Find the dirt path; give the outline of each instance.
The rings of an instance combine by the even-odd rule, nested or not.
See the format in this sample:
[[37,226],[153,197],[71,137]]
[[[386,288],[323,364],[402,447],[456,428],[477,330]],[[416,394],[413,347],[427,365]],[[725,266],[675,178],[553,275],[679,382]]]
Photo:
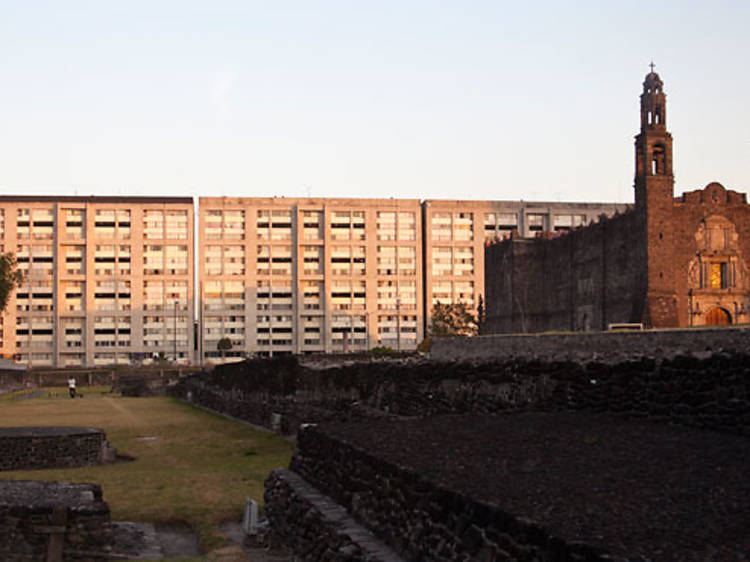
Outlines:
[[136,426],[142,426],[146,425],[142,419],[135,415],[130,410],[126,408],[122,405],[121,401],[117,400],[107,397],[103,397],[102,400],[114,410],[120,413],[131,425]]

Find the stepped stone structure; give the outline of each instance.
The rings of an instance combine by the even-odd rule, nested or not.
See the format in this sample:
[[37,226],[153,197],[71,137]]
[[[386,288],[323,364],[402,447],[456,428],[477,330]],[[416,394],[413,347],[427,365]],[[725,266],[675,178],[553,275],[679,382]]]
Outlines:
[[[743,352],[714,352],[671,356],[623,355],[621,350],[658,332],[604,334],[614,352],[604,357],[594,351],[576,360],[547,360],[521,350],[490,363],[370,362],[325,369],[309,369],[288,358],[226,365],[209,374],[184,378],[170,392],[194,403],[257,424],[297,434],[297,449],[289,468],[273,471],[266,480],[265,509],[272,528],[301,560],[585,560],[592,561],[656,560],[665,561],[744,560],[750,549],[750,514],[744,507],[750,491],[746,468],[750,459],[750,356]],[[575,355],[594,347],[588,335],[568,335],[562,344],[572,347],[571,338],[580,338]],[[719,330],[744,335],[744,330]]]

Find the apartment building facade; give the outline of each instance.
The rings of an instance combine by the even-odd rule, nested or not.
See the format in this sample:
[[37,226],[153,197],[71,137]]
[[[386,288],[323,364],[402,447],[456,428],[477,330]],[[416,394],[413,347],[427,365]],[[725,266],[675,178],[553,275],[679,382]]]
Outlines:
[[229,338],[233,346],[226,356],[240,356],[250,353],[264,355],[325,352],[344,353],[386,346],[396,349],[414,349],[423,336],[421,213],[419,200],[391,199],[240,198],[200,198],[199,203],[199,232],[200,357],[213,362],[222,358],[217,346],[219,339]]
[[224,360],[252,354],[337,353],[361,351],[381,346],[405,350],[414,349],[427,333],[433,305],[463,301],[473,310],[484,293],[484,244],[516,231],[522,236],[566,230],[627,209],[628,205],[499,201],[317,198],[200,198],[197,215],[200,235],[194,237],[194,207],[192,198],[134,197],[68,197],[0,196],[0,250],[14,253],[25,279],[0,317],[0,353],[30,367],[89,366],[153,362],[162,358],[188,363],[223,360],[217,344],[224,337],[233,343]]
[[0,251],[14,253],[25,281],[11,296],[0,325],[0,353],[30,367],[63,366],[89,366],[151,362],[159,358],[191,363],[195,360],[193,340],[194,296],[193,230],[194,218],[192,198],[136,197],[70,197],[0,196]]

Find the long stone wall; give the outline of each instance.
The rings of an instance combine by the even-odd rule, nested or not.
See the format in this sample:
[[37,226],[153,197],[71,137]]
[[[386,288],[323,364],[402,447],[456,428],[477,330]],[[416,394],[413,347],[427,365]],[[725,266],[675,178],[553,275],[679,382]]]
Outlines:
[[[588,545],[569,542],[551,535],[533,522],[516,517],[497,506],[466,494],[442,487],[427,476],[404,466],[399,466],[313,426],[307,426],[298,434],[297,450],[289,468],[331,498],[391,547],[405,560],[431,560],[442,561],[495,560],[499,561],[526,560],[604,560]],[[267,496],[269,518],[274,529],[281,533],[304,523],[305,517],[274,504],[275,498],[272,492]],[[324,556],[302,556],[306,560],[325,560]],[[294,541],[293,536],[284,533],[284,538]]]
[[0,471],[30,469],[74,467],[98,464],[114,460],[115,452],[108,444],[104,431],[100,429],[81,427],[0,427]]
[[300,424],[330,421],[355,421],[452,413],[480,412],[489,413],[525,407],[551,396],[555,384],[546,373],[529,377],[514,364],[477,367],[463,364],[403,361],[350,364],[331,369],[312,369],[300,366],[293,357],[274,360],[257,360],[223,366],[211,372],[185,378],[168,390],[172,395],[189,402],[262,426],[288,434],[294,434]]
[[5,481],[0,480],[0,559],[9,562],[37,562],[43,560],[94,561],[107,560],[112,549],[112,534],[109,508],[102,498],[101,487],[93,484],[72,484],[59,482]]
[[660,361],[644,358],[613,363],[528,360],[520,358],[477,364],[464,363],[366,364],[317,371],[301,368],[294,362],[250,361],[227,370],[185,378],[171,390],[175,396],[219,412],[285,433],[295,433],[300,423],[319,423],[329,421],[354,421],[461,413],[494,413],[517,410],[617,412],[621,415],[750,435],[750,356],[743,353],[716,353],[706,357],[680,356]]
[[140,379],[152,390],[156,388],[160,389],[169,384],[173,383],[181,377],[200,370],[196,367],[142,367],[110,369],[86,369],[46,370],[42,369],[29,371],[25,370],[8,370],[0,371],[0,394],[13,391],[43,387],[67,387],[67,380],[71,375],[75,377],[79,390],[83,390],[88,386],[110,386],[116,391],[120,391],[121,381],[126,383],[134,378]]
[[25,384],[26,372],[18,370],[8,370],[4,369],[0,371],[0,394],[7,392],[24,389],[26,386]]
[[492,335],[472,337],[432,338],[430,356],[434,361],[466,361],[483,362],[513,358],[535,359],[545,361],[565,361],[587,362],[592,361],[614,363],[647,357],[658,359],[669,359],[682,355],[695,355],[703,357],[712,352],[727,352],[746,353],[750,346],[750,328],[716,328],[712,329],[687,329],[622,332],[605,332],[550,334]]

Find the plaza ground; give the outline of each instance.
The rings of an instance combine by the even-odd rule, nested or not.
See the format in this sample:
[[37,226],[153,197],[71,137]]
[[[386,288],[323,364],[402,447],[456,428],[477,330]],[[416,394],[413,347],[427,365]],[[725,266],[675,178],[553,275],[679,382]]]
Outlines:
[[135,460],[106,465],[64,469],[14,471],[0,472],[0,479],[58,480],[72,482],[90,482],[102,485],[105,501],[110,505],[112,521],[142,521],[162,523],[186,523],[198,532],[202,547],[207,551],[220,549],[229,543],[220,526],[225,522],[239,520],[246,497],[252,497],[262,504],[263,482],[272,468],[287,466],[292,452],[292,444],[273,434],[259,432],[242,423],[236,422],[166,397],[126,398],[108,392],[106,388],[82,388],[83,398],[70,399],[65,388],[35,390],[32,398],[20,399],[17,393],[0,397],[0,426],[90,426],[104,429],[111,446]]

